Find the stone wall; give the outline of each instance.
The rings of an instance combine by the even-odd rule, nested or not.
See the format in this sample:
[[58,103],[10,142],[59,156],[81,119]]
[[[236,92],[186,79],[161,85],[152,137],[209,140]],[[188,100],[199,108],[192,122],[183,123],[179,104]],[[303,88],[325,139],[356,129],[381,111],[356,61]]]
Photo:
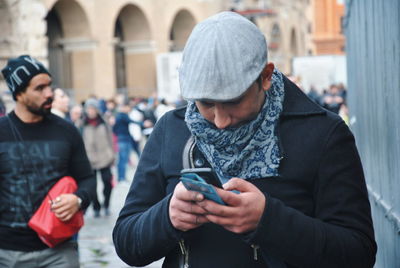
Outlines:
[[[123,81],[119,83],[126,85],[122,89],[130,95],[149,97],[156,91],[156,58],[158,54],[182,49],[186,39],[195,24],[211,15],[223,10],[229,10],[236,1],[222,0],[91,0],[0,0],[0,28],[5,30],[0,33],[0,66],[4,66],[8,58],[23,54],[30,54],[50,67],[55,84],[66,89],[76,101],[82,101],[90,95],[95,95],[107,98],[114,96],[117,91],[117,72],[125,72],[119,76]],[[279,25],[280,36],[278,44],[272,42],[269,50],[270,60],[275,62],[278,68],[286,73],[290,73],[291,60],[293,56],[307,55],[311,49],[310,34],[307,30],[310,19],[310,1],[303,0],[291,1],[269,0],[271,1],[239,1],[241,10],[273,10],[274,15],[249,16],[265,34],[269,42],[274,31],[272,26]],[[0,92],[7,90],[0,77]],[[116,45],[122,52],[121,57],[116,57]],[[117,23],[121,31],[116,35]],[[48,40],[53,48],[48,48]],[[48,27],[51,31],[47,32]]]

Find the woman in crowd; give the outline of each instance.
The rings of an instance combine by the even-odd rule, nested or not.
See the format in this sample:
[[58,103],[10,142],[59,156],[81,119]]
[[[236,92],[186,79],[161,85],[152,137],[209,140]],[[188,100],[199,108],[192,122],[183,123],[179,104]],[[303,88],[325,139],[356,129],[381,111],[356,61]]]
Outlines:
[[[105,209],[105,214],[107,217],[110,213],[109,208],[110,199],[112,188],[112,178],[111,167],[114,161],[114,153],[112,141],[112,133],[110,128],[100,114],[98,101],[95,99],[88,99],[85,103],[84,107],[85,109],[85,117],[83,121],[82,134],[88,156],[93,169],[96,173],[100,172],[101,177],[104,186],[103,190],[104,198],[103,208]],[[94,216],[99,218],[101,206],[96,193],[93,203]]]

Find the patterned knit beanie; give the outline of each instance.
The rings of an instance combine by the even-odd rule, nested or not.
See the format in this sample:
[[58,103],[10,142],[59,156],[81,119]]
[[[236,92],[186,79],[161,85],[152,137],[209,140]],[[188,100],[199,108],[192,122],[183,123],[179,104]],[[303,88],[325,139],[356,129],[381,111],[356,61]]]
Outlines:
[[45,73],[51,76],[47,69],[40,62],[28,55],[23,55],[16,58],[9,59],[7,65],[2,69],[2,73],[11,92],[13,96],[14,100],[16,100],[16,97],[19,92],[24,91],[33,77],[41,73]]

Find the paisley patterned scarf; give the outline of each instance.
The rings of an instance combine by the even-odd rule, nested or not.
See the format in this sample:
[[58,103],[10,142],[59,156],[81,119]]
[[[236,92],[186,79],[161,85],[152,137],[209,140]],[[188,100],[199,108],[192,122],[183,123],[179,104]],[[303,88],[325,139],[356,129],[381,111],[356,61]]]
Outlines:
[[284,87],[282,75],[279,71],[275,69],[272,78],[271,88],[266,93],[264,105],[256,118],[245,124],[235,128],[218,129],[201,115],[193,101],[188,102],[185,118],[186,123],[190,131],[195,138],[198,147],[215,170],[222,184],[226,182],[233,177],[238,177],[244,179],[255,179],[273,176],[277,176],[281,155],[278,143],[278,138],[276,134],[276,127],[283,108],[284,91]]

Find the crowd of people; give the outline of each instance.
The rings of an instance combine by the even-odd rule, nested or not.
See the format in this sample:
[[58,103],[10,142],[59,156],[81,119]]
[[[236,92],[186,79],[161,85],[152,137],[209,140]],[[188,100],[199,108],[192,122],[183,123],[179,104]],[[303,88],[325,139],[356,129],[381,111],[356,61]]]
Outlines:
[[[103,186],[103,204],[99,203],[99,198],[95,195],[92,205],[95,217],[100,217],[102,208],[106,216],[110,215],[109,205],[113,186],[117,183],[130,183],[130,179],[126,177],[127,165],[136,165],[145,142],[151,133],[156,122],[167,112],[177,107],[186,105],[185,101],[170,104],[164,99],[152,98],[128,97],[121,94],[109,99],[105,99],[92,96],[81,103],[73,104],[66,91],[60,88],[55,88],[51,112],[75,125],[81,134],[84,142],[86,151],[92,167],[96,174],[100,176]],[[312,86],[306,95],[319,105],[341,116],[348,125],[348,114],[346,102],[346,87],[341,83],[331,85],[328,90],[324,90],[321,94]],[[0,117],[6,115],[6,108],[0,98]],[[130,157],[133,151],[137,157]],[[113,164],[116,168],[114,172]]]
[[[47,246],[33,230],[28,227],[29,220],[50,188],[65,176],[72,176],[79,186],[76,192],[52,197],[51,209],[62,222],[70,220],[76,212],[81,210],[86,212],[91,203],[94,217],[109,216],[111,212],[109,208],[113,184],[127,182],[126,167],[129,163],[136,166],[138,158],[129,158],[133,149],[140,157],[142,145],[150,134],[155,123],[164,113],[176,107],[161,100],[134,98],[126,98],[122,95],[106,100],[92,96],[79,104],[73,104],[67,92],[61,88],[53,88],[51,76],[47,69],[39,62],[27,54],[9,60],[8,65],[3,68],[2,73],[5,78],[15,105],[13,110],[7,112],[5,102],[0,98],[0,185],[1,196],[0,217],[0,267],[38,267],[37,262],[42,267],[80,267],[77,248],[78,233],[66,242],[52,248]],[[101,177],[103,197],[99,198],[96,189],[97,177]],[[114,180],[113,172],[118,177]],[[26,252],[31,252],[28,259]],[[116,173],[112,167],[116,165]]]
[[[67,93],[62,88],[55,88],[51,112],[75,125],[81,134],[83,139],[88,157],[95,174],[99,174],[103,185],[103,201],[100,205],[99,198],[95,194],[92,204],[95,217],[100,217],[102,208],[104,215],[109,216],[110,212],[109,208],[112,189],[116,183],[131,183],[126,171],[128,165],[136,165],[145,142],[151,133],[156,122],[167,112],[177,107],[187,105],[183,102],[170,104],[164,99],[150,98],[128,97],[121,95],[106,100],[95,96],[91,96],[81,103],[73,104]],[[313,86],[306,95],[314,102],[328,110],[341,115],[344,121],[348,124],[348,115],[346,103],[346,90],[343,84],[332,84],[328,90],[324,90],[321,95]],[[5,104],[0,100],[0,117],[6,115]],[[136,158],[131,158],[132,151],[136,154]],[[116,168],[114,172],[113,164]]]
[[311,99],[316,103],[320,105],[326,109],[340,115],[345,122],[349,125],[349,117],[346,99],[347,91],[343,83],[337,84],[331,84],[329,89],[324,90],[321,95],[315,88],[316,87],[311,86],[307,96]]
[[[117,183],[129,183],[131,178],[127,178],[126,171],[128,165],[135,166],[141,154],[141,152],[146,140],[151,133],[154,125],[164,114],[180,105],[186,105],[182,102],[169,104],[165,99],[150,98],[130,97],[120,95],[106,100],[95,96],[91,96],[81,103],[73,103],[66,91],[60,88],[53,88],[54,95],[51,109],[51,113],[73,124],[79,131],[82,136],[87,154],[92,167],[95,173],[99,175],[103,184],[103,191],[102,204],[100,204],[99,199],[96,194],[93,200],[92,205],[95,217],[100,217],[102,208],[105,216],[110,215],[109,205],[113,186]],[[6,107],[0,98],[0,117],[6,115]],[[136,153],[136,157],[131,157],[132,152]],[[115,165],[116,169],[111,168]]]
[[[73,123],[79,130],[83,138],[87,154],[95,173],[99,173],[103,184],[103,204],[100,204],[98,196],[94,198],[93,203],[94,216],[98,218],[101,214],[101,209],[104,209],[104,215],[110,215],[109,205],[112,188],[116,183],[130,183],[130,178],[127,178],[127,169],[128,165],[135,166],[145,142],[152,130],[154,125],[161,116],[168,111],[176,108],[175,104],[168,104],[164,99],[160,100],[156,98],[142,98],[134,97],[128,98],[123,95],[119,95],[115,97],[106,100],[92,96],[80,104],[76,104],[71,106],[67,103],[67,95],[60,89],[56,89],[55,92],[52,112],[60,116]],[[132,152],[136,153],[136,157],[131,157]],[[116,168],[114,172],[113,164]]]

